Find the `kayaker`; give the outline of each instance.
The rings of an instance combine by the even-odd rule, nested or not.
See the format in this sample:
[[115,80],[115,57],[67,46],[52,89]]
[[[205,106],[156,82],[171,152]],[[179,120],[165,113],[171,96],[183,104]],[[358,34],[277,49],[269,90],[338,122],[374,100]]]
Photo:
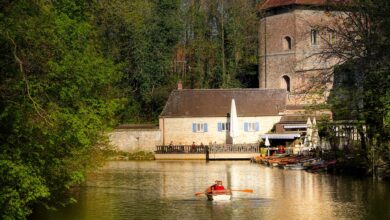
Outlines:
[[220,190],[225,190],[224,186],[222,185],[222,181],[218,180],[217,180],[215,185],[214,183],[214,187],[213,190],[217,191]]
[[225,191],[225,189],[223,185],[222,186],[222,181],[218,180],[217,181],[216,179],[215,184],[214,184],[206,189],[206,194],[212,194],[213,192],[216,193],[224,193]]

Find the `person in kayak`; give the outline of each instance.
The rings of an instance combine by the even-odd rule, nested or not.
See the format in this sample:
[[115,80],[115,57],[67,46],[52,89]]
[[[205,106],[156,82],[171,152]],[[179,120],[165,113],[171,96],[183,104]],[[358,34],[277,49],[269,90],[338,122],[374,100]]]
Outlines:
[[218,180],[216,180],[214,185],[211,186],[206,189],[206,194],[221,193],[225,193],[225,189],[223,185],[222,186],[222,181]]

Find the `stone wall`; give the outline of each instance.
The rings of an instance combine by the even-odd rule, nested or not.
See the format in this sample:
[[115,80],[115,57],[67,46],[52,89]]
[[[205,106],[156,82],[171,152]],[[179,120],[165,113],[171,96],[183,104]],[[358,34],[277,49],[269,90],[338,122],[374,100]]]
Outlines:
[[161,145],[162,141],[161,136],[161,131],[158,129],[117,129],[108,134],[109,138],[111,144],[117,148],[117,150],[129,152],[142,151],[147,151],[152,152],[156,150],[156,145]]

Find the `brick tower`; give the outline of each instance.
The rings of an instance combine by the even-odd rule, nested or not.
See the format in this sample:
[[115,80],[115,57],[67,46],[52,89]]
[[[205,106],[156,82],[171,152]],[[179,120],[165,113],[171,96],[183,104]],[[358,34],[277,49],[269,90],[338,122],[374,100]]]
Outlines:
[[324,103],[332,86],[332,79],[326,79],[326,77],[336,62],[336,60],[325,60],[321,58],[321,50],[329,44],[335,41],[337,36],[333,33],[328,33],[321,31],[317,27],[332,24],[338,12],[330,10],[330,0],[266,0],[258,5],[258,11],[260,16],[259,25],[259,87],[272,89],[283,88],[289,92],[287,104],[293,106],[304,106],[315,103]]

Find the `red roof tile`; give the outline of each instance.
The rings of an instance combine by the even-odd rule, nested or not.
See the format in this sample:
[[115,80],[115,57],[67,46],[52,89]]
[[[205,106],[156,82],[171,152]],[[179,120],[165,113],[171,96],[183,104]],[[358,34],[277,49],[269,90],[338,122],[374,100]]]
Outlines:
[[286,91],[281,89],[197,89],[193,90],[187,89],[181,90],[174,90],[171,94],[160,116],[161,117],[226,117],[230,111],[231,101],[234,97],[236,103],[237,113],[238,116],[264,116],[277,115],[285,109]]

